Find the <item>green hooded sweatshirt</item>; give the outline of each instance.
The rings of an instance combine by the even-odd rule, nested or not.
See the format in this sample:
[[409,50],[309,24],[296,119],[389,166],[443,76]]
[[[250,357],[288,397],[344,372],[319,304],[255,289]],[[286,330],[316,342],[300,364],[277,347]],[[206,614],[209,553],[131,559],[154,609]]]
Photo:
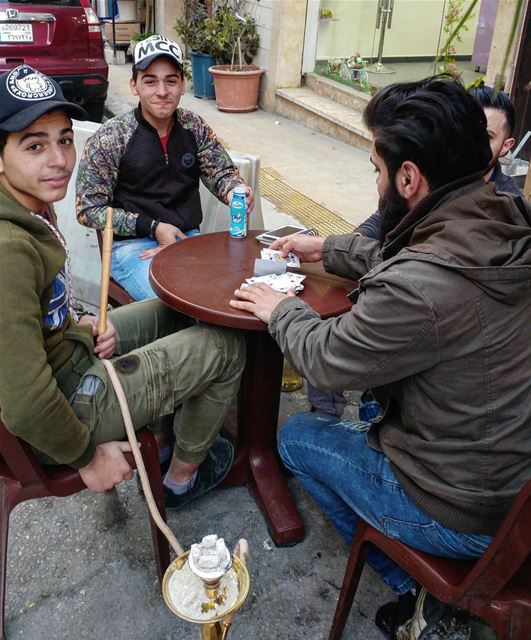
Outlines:
[[[63,306],[55,321],[50,323],[51,300],[56,278],[64,268],[66,256],[62,245],[43,221],[34,216],[5,190],[0,188],[0,410],[2,420],[10,432],[28,442],[31,446],[57,461],[78,468],[86,465],[93,457],[95,449],[89,430],[77,417],[68,401],[78,384],[82,375],[94,360],[91,326],[77,324]],[[52,212],[54,225],[57,220]]]

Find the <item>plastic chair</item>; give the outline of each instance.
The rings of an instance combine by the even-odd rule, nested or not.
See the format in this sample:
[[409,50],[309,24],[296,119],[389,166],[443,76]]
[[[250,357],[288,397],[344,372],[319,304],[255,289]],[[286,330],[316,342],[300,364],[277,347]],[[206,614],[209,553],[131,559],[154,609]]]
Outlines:
[[[118,283],[110,276],[109,283],[109,292],[108,296],[112,306],[114,307],[126,305],[135,301],[133,297]],[[101,257],[102,243],[102,234],[100,230],[96,231],[100,255]]]
[[[35,457],[29,445],[11,434],[0,420],[0,611],[0,640],[5,640],[4,624],[7,548],[10,513],[16,505],[26,500],[50,496],[65,497],[81,491],[86,488],[77,470],[64,465],[50,466],[41,465]],[[163,519],[166,520],[164,501],[157,446],[152,431],[143,427],[137,434],[147,472],[150,479],[153,496]],[[150,521],[157,573],[160,583],[169,564],[169,547],[166,539],[150,516]],[[134,467],[134,460],[131,454],[126,454],[129,463]]]
[[341,637],[359,583],[368,546],[372,544],[381,550],[411,575],[434,596],[443,602],[454,604],[483,619],[491,625],[502,640],[530,640],[531,634],[531,480],[520,492],[491,544],[479,560],[455,560],[433,556],[411,548],[400,542],[389,538],[361,520],[358,525],[351,549],[338,602],[328,640],[337,640]]

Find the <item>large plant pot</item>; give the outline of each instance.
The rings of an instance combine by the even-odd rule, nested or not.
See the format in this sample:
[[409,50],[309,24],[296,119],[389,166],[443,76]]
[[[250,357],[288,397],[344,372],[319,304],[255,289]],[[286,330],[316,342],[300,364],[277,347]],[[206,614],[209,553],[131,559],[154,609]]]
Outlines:
[[258,94],[261,75],[265,71],[254,65],[243,65],[242,70],[235,70],[240,68],[229,65],[216,65],[209,68],[214,80],[217,108],[222,111],[233,112],[249,112],[255,110],[258,105]]
[[213,79],[209,72],[209,68],[216,63],[216,59],[212,56],[194,51],[191,51],[191,58],[193,92],[195,97],[206,99],[215,99],[215,91]]

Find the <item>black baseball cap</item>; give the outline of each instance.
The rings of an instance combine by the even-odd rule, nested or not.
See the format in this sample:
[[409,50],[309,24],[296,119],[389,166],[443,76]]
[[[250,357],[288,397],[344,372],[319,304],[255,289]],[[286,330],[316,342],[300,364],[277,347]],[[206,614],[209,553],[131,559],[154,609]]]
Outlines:
[[176,65],[178,69],[182,70],[183,66],[183,55],[180,46],[175,42],[161,35],[154,35],[137,43],[133,52],[133,70],[145,71],[153,61],[160,57],[165,57],[169,59]]
[[68,116],[80,120],[86,120],[88,116],[83,108],[66,100],[58,83],[35,69],[27,65],[21,65],[12,70],[0,74],[0,130],[11,133],[23,130],[47,112],[57,109],[65,111]]

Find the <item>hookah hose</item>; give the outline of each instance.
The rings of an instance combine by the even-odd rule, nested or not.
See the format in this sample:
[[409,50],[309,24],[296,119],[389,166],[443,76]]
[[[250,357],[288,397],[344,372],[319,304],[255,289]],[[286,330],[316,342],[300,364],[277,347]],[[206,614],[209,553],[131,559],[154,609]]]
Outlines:
[[[126,397],[122,385],[111,361],[103,358],[102,362],[108,374],[117,397],[124,422],[126,433],[140,478],[145,498],[152,518],[178,557],[184,555],[184,550],[171,530],[161,516],[152,494],[151,487],[140,450]],[[104,334],[107,326],[107,308],[113,235],[112,222],[113,209],[108,207],[101,251],[102,261],[102,272],[100,298],[100,309],[98,327],[98,335]],[[226,640],[233,619],[234,611],[225,616],[219,624],[217,637],[221,640]],[[247,541],[242,538],[237,543],[234,553],[246,565],[248,560],[249,552]]]
[[[183,555],[184,551],[174,535],[162,518],[154,500],[149,481],[133,425],[126,397],[119,379],[112,364],[109,360],[102,360],[118,399],[125,426],[127,436],[140,477],[141,483],[151,516],[160,530],[164,534],[177,556]],[[99,335],[104,334],[107,324],[107,308],[113,236],[112,219],[114,210],[108,206],[106,213],[106,220],[101,251],[101,260],[102,264],[100,298],[99,318],[97,330]]]
[[[144,463],[136,436],[127,400],[120,381],[111,361],[105,359],[101,361],[106,369],[118,399],[123,418],[127,436],[140,477],[142,487],[151,516],[160,530],[165,536],[178,557],[184,554],[184,550],[169,527],[162,518],[154,500]],[[106,214],[106,223],[104,231],[101,255],[102,259],[102,265],[98,335],[105,333],[107,322],[107,308],[113,236],[112,220],[113,212],[112,208],[108,206]],[[248,542],[244,539],[240,539],[233,553],[246,564],[249,556]],[[226,618],[225,624],[227,629],[232,620],[232,614]]]
[[154,500],[144,463],[136,437],[129,409],[123,388],[112,363],[108,360],[102,361],[106,369],[117,396],[122,414],[129,443],[131,447],[136,466],[140,476],[141,483],[148,507],[152,517],[158,527],[167,539],[177,556],[181,556],[184,552],[184,550],[177,540],[173,533],[164,521],[161,516]]

